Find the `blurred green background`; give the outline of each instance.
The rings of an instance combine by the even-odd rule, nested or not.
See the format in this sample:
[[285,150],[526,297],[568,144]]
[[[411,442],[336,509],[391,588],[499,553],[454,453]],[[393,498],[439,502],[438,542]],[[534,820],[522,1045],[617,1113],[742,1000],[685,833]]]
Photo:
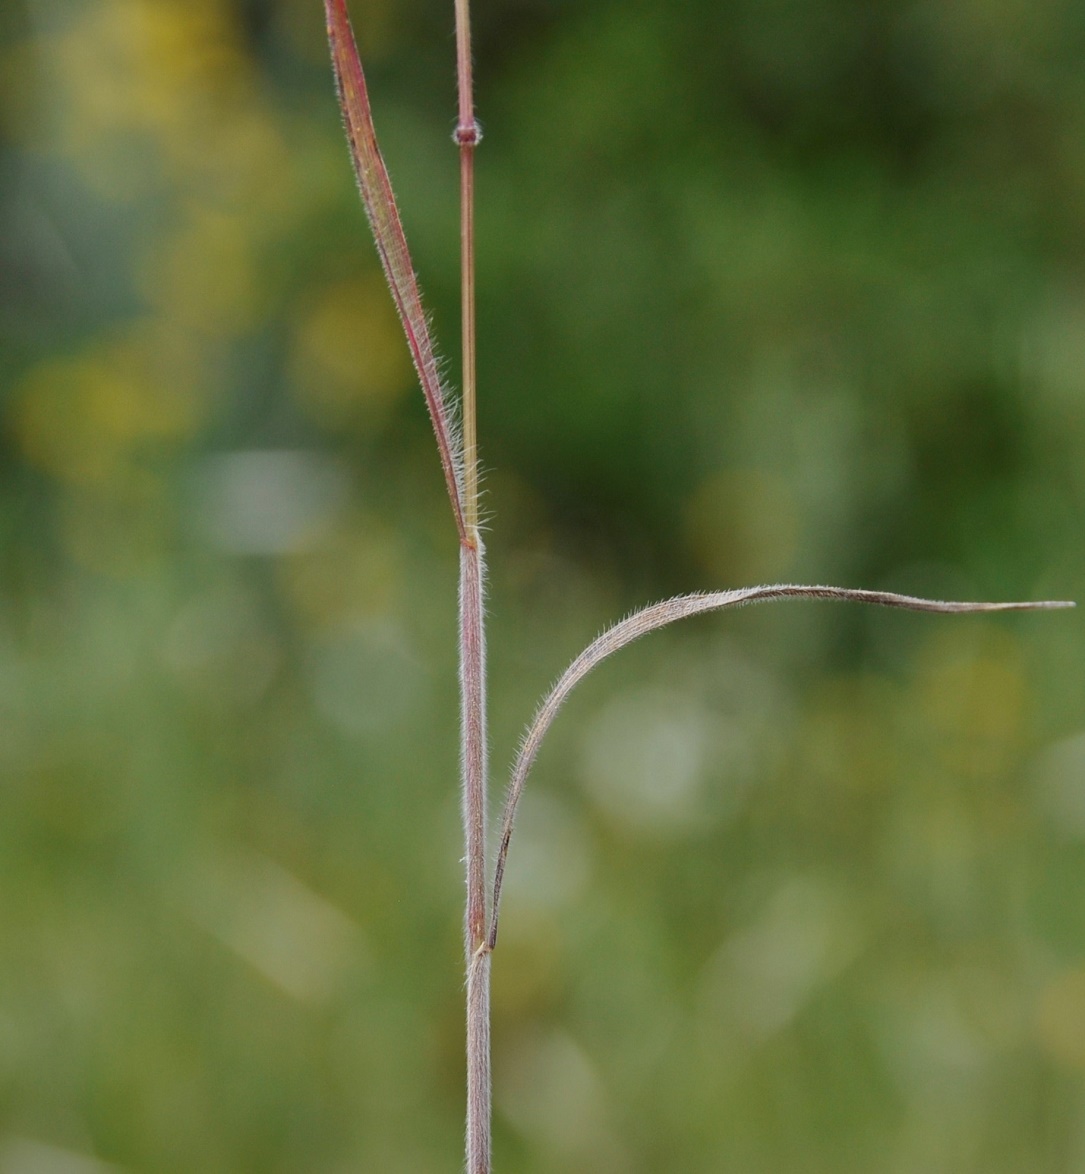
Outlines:
[[[431,435],[357,200],[334,101],[318,0],[4,0],[0,29],[0,1174],[92,1174],[96,1171],[422,1174],[459,1168],[462,1132],[461,869],[456,786],[455,541]],[[487,470],[495,791],[538,695],[591,636],[635,605],[678,591],[789,578],[972,598],[1085,597],[1085,13],[1078,0],[624,0],[481,0],[477,5],[481,443]],[[1085,628],[1081,614],[945,619],[796,603],[701,619],[630,649],[585,684],[544,747],[514,842],[495,980],[496,1153],[499,1171],[955,1174],[1085,1170]],[[378,125],[439,337],[454,360],[458,281],[452,6],[447,0],[354,0]]]

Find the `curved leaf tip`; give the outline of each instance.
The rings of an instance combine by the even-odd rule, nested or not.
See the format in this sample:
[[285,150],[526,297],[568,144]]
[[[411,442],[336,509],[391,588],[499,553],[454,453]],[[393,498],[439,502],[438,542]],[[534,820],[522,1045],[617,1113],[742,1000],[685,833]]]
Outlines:
[[688,594],[650,605],[629,615],[596,638],[572,662],[545,697],[524,735],[510,778],[502,820],[502,830],[495,870],[488,941],[491,950],[496,946],[502,885],[516,812],[529,773],[546,734],[571,691],[597,664],[642,636],[684,618],[708,612],[760,602],[790,598],[853,602],[930,613],[949,614],[1061,609],[1077,606],[1071,601],[999,602],[938,601],[888,592],[817,585],[776,584],[721,592]]

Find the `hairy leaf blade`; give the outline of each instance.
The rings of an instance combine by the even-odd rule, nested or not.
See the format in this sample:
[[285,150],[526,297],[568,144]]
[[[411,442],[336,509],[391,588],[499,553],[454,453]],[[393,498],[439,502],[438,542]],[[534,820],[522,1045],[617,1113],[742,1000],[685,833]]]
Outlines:
[[687,594],[644,607],[604,631],[576,657],[542,701],[523,738],[510,778],[502,820],[502,830],[494,877],[488,945],[491,950],[496,946],[501,890],[516,812],[530,771],[545,736],[572,689],[603,660],[647,634],[682,619],[712,611],[761,602],[793,598],[854,602],[908,610],[945,614],[1061,609],[1076,606],[1070,601],[1003,602],[973,602],[939,601],[887,592],[816,585],[773,584],[719,592]]
[[447,487],[461,541],[467,541],[463,507],[462,468],[458,434],[440,374],[403,227],[385,163],[378,146],[365,79],[345,0],[325,0],[326,23],[340,105],[358,185],[385,276],[398,312],[425,397],[436,438]]

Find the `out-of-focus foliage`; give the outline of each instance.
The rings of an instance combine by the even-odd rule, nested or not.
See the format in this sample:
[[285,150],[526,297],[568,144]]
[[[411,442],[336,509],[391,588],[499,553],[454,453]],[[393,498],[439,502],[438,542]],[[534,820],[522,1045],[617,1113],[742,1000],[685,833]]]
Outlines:
[[[423,1174],[459,1162],[463,1079],[452,530],[424,413],[366,235],[334,104],[318,0],[7,0],[0,29],[0,1129],[2,1174],[111,1170]],[[537,694],[605,622],[662,593],[786,578],[968,597],[1082,596],[1085,561],[1085,8],[1068,0],[847,3],[842,0],[479,0],[477,20],[482,445],[490,473],[494,757],[498,781]],[[803,605],[704,620],[631,649],[583,688],[543,751],[514,843],[495,981],[497,1148],[501,1171],[966,1174],[1078,1170],[1085,1161],[1085,663],[1078,616],[940,619]],[[451,3],[369,0],[353,5],[379,126],[439,335],[452,347],[458,282]]]

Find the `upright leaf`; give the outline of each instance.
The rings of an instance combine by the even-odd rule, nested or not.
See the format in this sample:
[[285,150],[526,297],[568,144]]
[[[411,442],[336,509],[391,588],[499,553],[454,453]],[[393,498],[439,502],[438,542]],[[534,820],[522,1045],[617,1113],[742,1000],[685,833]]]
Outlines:
[[410,351],[426,400],[461,541],[466,541],[463,505],[462,468],[459,438],[450,401],[440,375],[416,278],[389,176],[377,142],[365,80],[345,0],[325,0],[326,22],[341,109],[361,196],[387,281],[403,325]]

